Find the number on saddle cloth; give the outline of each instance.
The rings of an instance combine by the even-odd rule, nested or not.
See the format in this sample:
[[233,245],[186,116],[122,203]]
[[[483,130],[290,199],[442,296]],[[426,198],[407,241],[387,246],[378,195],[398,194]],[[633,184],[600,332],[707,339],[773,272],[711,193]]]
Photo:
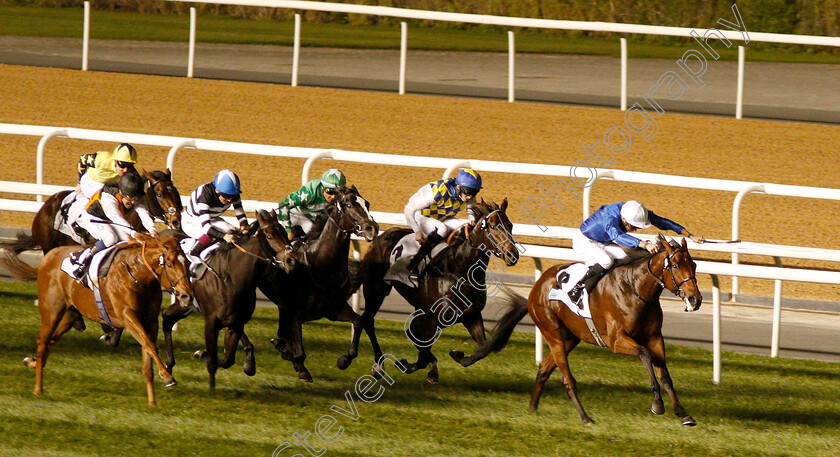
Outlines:
[[[413,232],[404,236],[393,248],[389,256],[390,267],[384,279],[387,281],[394,280],[416,287],[410,278],[410,273],[408,269],[409,264],[420,248],[420,244],[417,242],[415,234]],[[447,246],[446,242],[442,241],[435,246],[430,255],[426,258],[421,260],[417,268],[418,274],[422,272],[430,261],[442,252]]]
[[[581,293],[579,301],[571,300],[570,293],[572,290],[586,274],[589,268],[584,263],[576,263],[558,271],[556,277],[557,283],[549,292],[549,300],[558,300],[563,302],[575,313],[584,317],[590,317],[588,304],[589,294],[584,288]],[[587,314],[585,316],[581,313]]]

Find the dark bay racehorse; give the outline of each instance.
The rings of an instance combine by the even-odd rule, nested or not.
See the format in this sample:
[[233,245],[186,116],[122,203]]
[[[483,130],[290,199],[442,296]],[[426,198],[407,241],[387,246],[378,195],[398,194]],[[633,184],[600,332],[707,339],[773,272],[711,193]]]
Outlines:
[[493,254],[510,266],[515,265],[519,258],[519,251],[511,234],[512,224],[506,215],[507,199],[500,206],[482,201],[476,205],[476,224],[471,229],[467,225],[453,237],[450,247],[440,253],[420,274],[417,289],[396,281],[391,284],[383,280],[390,266],[389,257],[394,246],[406,235],[411,233],[410,229],[390,228],[376,239],[362,261],[361,273],[364,283],[365,310],[362,315],[362,323],[372,343],[375,360],[378,364],[383,354],[375,337],[374,318],[393,286],[416,310],[406,324],[406,332],[419,351],[417,363],[407,364],[409,373],[432,365],[428,375],[429,382],[436,383],[438,378],[437,360],[431,351],[431,346],[439,336],[442,329],[461,321],[477,344],[475,354],[467,357],[460,351],[451,351],[450,355],[464,367],[484,358],[491,352],[501,350],[507,342],[515,326],[525,316],[526,310],[512,308],[500,319],[490,339],[486,339],[484,323],[481,313],[487,301],[486,270]]
[[[244,331],[244,327],[253,315],[256,303],[256,285],[258,280],[265,275],[267,270],[279,269],[285,272],[292,271],[297,263],[297,255],[289,250],[285,231],[280,227],[275,214],[264,211],[257,211],[257,220],[247,235],[238,235],[234,243],[224,243],[207,262],[208,270],[201,278],[193,281],[196,299],[204,318],[205,350],[195,352],[198,359],[205,361],[209,375],[209,388],[215,388],[215,376],[218,366],[226,369],[234,364],[237,345],[242,342],[246,358],[242,370],[251,377],[256,373],[256,367],[253,346]],[[162,311],[166,350],[167,369],[171,371],[175,364],[171,334],[173,325],[192,311],[191,306],[180,303]],[[218,333],[222,328],[226,329],[223,360],[219,365],[217,346],[218,342]]]
[[[100,278],[100,287],[106,311],[114,327],[127,329],[142,346],[143,373],[147,388],[148,404],[153,407],[156,403],[153,382],[154,377],[152,363],[156,364],[166,387],[174,386],[176,381],[160,360],[155,343],[158,330],[158,315],[162,297],[161,288],[168,290],[188,307],[194,293],[187,277],[186,259],[174,237],[153,238],[138,233],[139,240],[120,245],[107,276]],[[61,336],[71,328],[75,321],[75,312],[79,312],[89,319],[104,323],[96,304],[93,292],[59,269],[61,262],[72,253],[81,250],[80,246],[66,246],[51,250],[43,259],[38,269],[30,267],[14,255],[0,256],[0,261],[17,279],[38,281],[38,305],[41,317],[41,324],[35,357],[26,357],[24,364],[37,370],[34,394],[40,396],[43,392],[43,369],[51,350]]]
[[[651,411],[657,415],[665,412],[655,369],[681,423],[692,427],[696,423],[679,402],[666,363],[664,340],[661,331],[663,316],[659,299],[662,291],[666,289],[683,299],[688,312],[698,310],[703,301],[695,277],[696,266],[691,257],[684,239],[681,245],[666,241],[660,236],[657,241],[660,251],[652,256],[640,249],[641,256],[636,255],[612,268],[596,286],[590,296],[590,305],[594,326],[609,349],[616,353],[638,357],[646,368],[650,379],[650,387],[654,395]],[[544,384],[555,369],[559,367],[566,390],[584,423],[592,422],[578,399],[576,382],[569,368],[567,356],[581,340],[596,345],[596,340],[583,319],[572,312],[561,302],[548,300],[549,290],[556,285],[556,272],[569,265],[558,265],[546,270],[533,287],[527,302],[528,312],[551,348],[550,354],[540,364],[530,406],[536,412]],[[525,299],[513,294],[519,306],[524,306]]]
[[[27,250],[41,249],[45,254],[55,247],[76,245],[77,243],[70,237],[54,229],[54,222],[64,198],[73,191],[68,189],[57,193],[49,197],[39,210],[34,219],[31,228],[31,236],[23,235],[18,235],[18,240],[8,246],[17,253]],[[144,172],[146,194],[145,199],[146,207],[154,218],[162,221],[173,229],[179,230],[182,205],[180,194],[172,182],[170,169],[163,171]],[[126,213],[126,218],[137,231],[145,231],[136,212],[132,210]]]
[[260,290],[278,306],[279,318],[277,338],[271,341],[284,358],[291,361],[301,380],[312,382],[312,376],[303,364],[306,358],[302,337],[302,323],[324,318],[334,321],[351,322],[354,328],[350,350],[339,358],[337,364],[340,369],[347,368],[356,356],[361,328],[360,316],[353,310],[347,301],[352,292],[348,265],[351,233],[363,237],[369,241],[373,240],[379,229],[368,209],[369,204],[353,185],[339,189],[335,203],[327,206],[324,213],[307,236],[307,241],[301,245],[297,252],[301,261],[299,268],[292,274],[276,271],[271,272],[259,284]]

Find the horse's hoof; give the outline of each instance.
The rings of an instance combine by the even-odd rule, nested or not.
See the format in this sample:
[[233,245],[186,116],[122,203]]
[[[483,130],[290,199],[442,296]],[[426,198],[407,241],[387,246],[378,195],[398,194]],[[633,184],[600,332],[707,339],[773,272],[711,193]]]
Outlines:
[[246,361],[243,365],[243,372],[248,376],[254,376],[256,373],[256,366],[255,362],[247,361],[246,359]]
[[309,372],[299,372],[298,375],[298,379],[301,381],[309,383],[313,382],[313,378]]
[[343,356],[340,356],[337,362],[337,367],[342,370],[344,370],[348,368],[351,364],[353,359],[346,355],[341,355]]
[[452,350],[449,354],[452,358],[454,360],[460,364],[465,355],[463,351]]
[[436,385],[439,383],[439,375],[437,374],[429,373],[427,377],[427,381],[431,384]]
[[86,325],[83,318],[79,317],[77,318],[76,318],[72,326],[75,330],[79,331],[83,331],[86,330]]
[[662,402],[653,402],[651,406],[651,411],[653,414],[660,415],[664,414],[665,410],[664,405]]
[[282,345],[279,339],[270,339],[270,343],[275,347],[275,349],[282,352]]
[[687,426],[696,426],[697,424],[695,420],[690,416],[686,416],[682,418],[682,425]]
[[589,426],[590,425],[594,425],[595,422],[590,418],[588,417],[583,419],[583,425]]
[[201,350],[197,350],[196,352],[195,350],[194,357],[198,360],[203,360],[205,353],[205,351]]
[[23,365],[30,368],[33,366],[35,361],[34,358],[29,357],[25,357],[23,360]]
[[173,376],[172,378],[171,378],[164,380],[164,387],[167,388],[175,387],[177,384],[177,382]]

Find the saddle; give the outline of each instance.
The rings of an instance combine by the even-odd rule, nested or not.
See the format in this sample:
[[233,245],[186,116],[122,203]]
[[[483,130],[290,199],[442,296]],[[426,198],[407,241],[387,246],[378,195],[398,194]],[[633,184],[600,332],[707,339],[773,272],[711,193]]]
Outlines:
[[[411,276],[414,274],[408,271],[409,264],[420,249],[420,245],[417,241],[414,233],[409,233],[402,238],[396,243],[389,256],[390,267],[383,280],[388,282],[395,281],[403,283],[411,287],[417,287],[417,278]],[[429,256],[421,260],[417,268],[417,274],[419,275],[431,261],[439,255],[448,245],[445,239],[434,246]]]
[[589,267],[582,263],[576,263],[559,270],[556,275],[556,283],[549,292],[548,300],[562,301],[572,312],[581,317],[591,319],[591,312],[589,306],[589,295],[585,288],[581,293],[580,299],[576,302],[569,297],[569,292],[578,284],[585,275]]
[[68,223],[69,211],[76,199],[77,195],[75,192],[70,192],[63,200],[55,216],[53,227],[53,229],[72,238],[77,244],[87,244],[85,239],[86,231],[74,223]]
[[198,243],[198,240],[194,238],[183,238],[180,242],[181,247],[190,263],[189,268],[189,276],[193,282],[202,278],[208,269],[207,262],[211,258],[213,253],[220,247],[219,243],[212,243],[204,249],[201,252],[198,257],[191,255],[192,248]]
[[[99,284],[99,279],[107,275],[116,254],[126,242],[122,242],[96,253],[91,260],[87,271],[84,275],[81,283],[86,287],[93,291],[96,304],[102,318],[105,323],[110,326],[111,322],[102,299]],[[61,270],[68,274],[75,280],[77,271],[85,267],[74,262],[72,256],[69,256],[61,262]],[[93,247],[88,247],[80,252],[79,258],[83,255],[85,251],[89,251]],[[90,273],[95,271],[95,275]]]

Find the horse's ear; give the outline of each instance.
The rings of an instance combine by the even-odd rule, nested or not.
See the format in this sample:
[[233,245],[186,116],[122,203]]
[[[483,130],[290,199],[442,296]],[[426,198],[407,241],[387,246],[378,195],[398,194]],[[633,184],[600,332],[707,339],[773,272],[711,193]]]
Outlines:
[[276,212],[273,208],[270,213],[269,212],[271,219],[276,220],[278,219],[278,217]]
[[683,249],[688,250],[686,238],[684,237],[681,244]]
[[351,189],[353,193],[358,193],[358,191],[355,185],[353,185],[355,184],[351,185],[350,189]]
[[149,181],[154,181],[154,176],[145,170],[143,170],[143,176]]
[[508,203],[506,196],[503,200],[500,208],[502,212],[506,212],[506,210]]
[[171,170],[167,167],[164,172],[171,181]]

